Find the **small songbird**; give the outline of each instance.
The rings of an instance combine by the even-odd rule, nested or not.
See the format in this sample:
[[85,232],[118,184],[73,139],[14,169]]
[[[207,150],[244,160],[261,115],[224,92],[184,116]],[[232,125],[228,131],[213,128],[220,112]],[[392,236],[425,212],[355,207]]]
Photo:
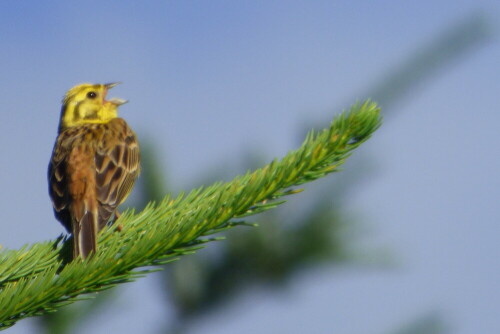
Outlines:
[[106,100],[107,91],[117,83],[103,84],[85,84],[78,85],[70,89],[63,98],[58,133],[48,170],[49,193],[52,200],[55,216],[73,236],[73,258],[80,256],[84,259],[97,249],[97,234],[109,222],[113,214],[118,217],[117,206],[127,198],[140,171],[140,152],[136,135],[122,118],[118,117],[117,108],[128,101],[117,98]]

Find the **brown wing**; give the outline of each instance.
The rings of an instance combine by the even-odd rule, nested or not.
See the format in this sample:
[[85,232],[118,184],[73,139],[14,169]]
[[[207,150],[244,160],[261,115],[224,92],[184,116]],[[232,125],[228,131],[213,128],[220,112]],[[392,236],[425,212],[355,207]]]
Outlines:
[[65,158],[67,157],[71,148],[68,136],[63,135],[62,135],[57,138],[52,155],[48,170],[48,176],[49,194],[51,198],[55,215],[68,232],[72,232],[71,223],[71,219],[69,209],[69,195],[67,187],[66,164]]
[[95,158],[96,172],[96,192],[99,205],[99,230],[104,227],[115,210],[127,198],[140,171],[140,155],[138,143],[135,134],[127,125],[123,119],[115,119],[108,124],[110,129],[104,137],[97,150]]

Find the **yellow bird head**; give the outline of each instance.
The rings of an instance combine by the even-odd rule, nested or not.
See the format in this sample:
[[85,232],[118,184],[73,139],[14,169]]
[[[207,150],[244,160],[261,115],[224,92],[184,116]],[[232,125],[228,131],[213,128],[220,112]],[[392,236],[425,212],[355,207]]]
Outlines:
[[70,127],[84,124],[95,123],[106,123],[118,116],[117,110],[119,106],[127,102],[126,100],[115,98],[106,101],[106,96],[109,89],[117,85],[119,83],[99,84],[94,84],[84,83],[71,88],[65,95],[62,102],[62,106],[59,130],[61,132]]

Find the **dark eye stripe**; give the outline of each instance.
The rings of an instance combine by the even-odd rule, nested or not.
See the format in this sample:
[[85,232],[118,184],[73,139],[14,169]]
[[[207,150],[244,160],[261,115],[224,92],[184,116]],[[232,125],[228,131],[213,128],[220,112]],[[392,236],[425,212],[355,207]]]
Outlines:
[[83,101],[81,101],[77,103],[73,110],[73,121],[78,121],[80,119],[79,110],[80,106],[82,102]]

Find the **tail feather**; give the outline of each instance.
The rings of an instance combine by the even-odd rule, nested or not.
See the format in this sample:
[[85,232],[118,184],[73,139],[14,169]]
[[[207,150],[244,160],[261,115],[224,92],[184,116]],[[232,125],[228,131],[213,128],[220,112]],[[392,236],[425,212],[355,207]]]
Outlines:
[[94,215],[91,211],[87,211],[83,216],[80,221],[73,222],[73,258],[80,256],[84,259],[91,253],[95,253],[97,249],[97,233],[98,231],[96,215]]

